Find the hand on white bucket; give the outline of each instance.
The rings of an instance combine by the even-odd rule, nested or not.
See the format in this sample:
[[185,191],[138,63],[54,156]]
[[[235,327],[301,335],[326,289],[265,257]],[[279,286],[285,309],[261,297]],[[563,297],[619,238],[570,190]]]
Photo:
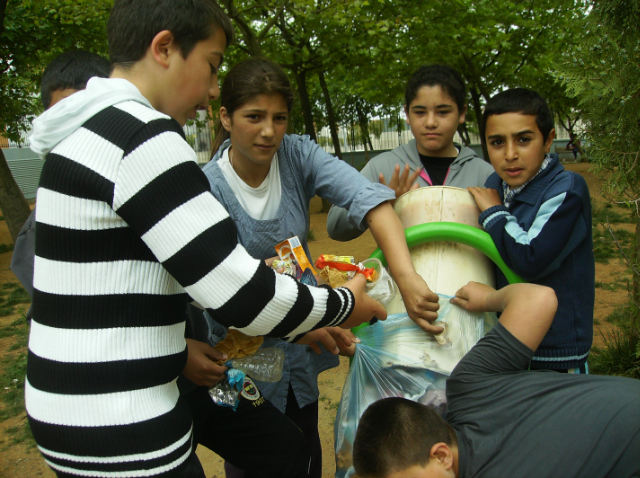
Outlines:
[[408,314],[411,319],[423,330],[433,335],[443,332],[443,327],[432,324],[438,317],[439,301],[438,295],[432,292],[422,277],[415,270],[395,278]]

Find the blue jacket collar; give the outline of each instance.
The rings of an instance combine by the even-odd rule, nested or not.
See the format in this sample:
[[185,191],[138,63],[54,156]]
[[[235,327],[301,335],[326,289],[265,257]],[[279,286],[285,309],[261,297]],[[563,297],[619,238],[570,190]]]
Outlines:
[[[514,202],[523,202],[528,204],[535,205],[539,199],[541,195],[547,188],[550,182],[560,173],[566,169],[560,164],[558,159],[553,158],[549,166],[536,177],[518,194],[514,197]],[[501,199],[503,199],[502,180],[495,171],[487,180],[486,185],[489,188],[495,189],[499,192]]]

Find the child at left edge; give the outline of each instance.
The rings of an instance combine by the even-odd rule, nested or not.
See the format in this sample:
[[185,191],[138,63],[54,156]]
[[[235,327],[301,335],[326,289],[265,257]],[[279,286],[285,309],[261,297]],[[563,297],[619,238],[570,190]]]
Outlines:
[[[522,87],[498,93],[488,101],[482,119],[491,163],[495,170],[485,183],[486,188],[468,187],[482,212],[478,221],[492,238],[503,260],[515,272],[530,282],[553,288],[558,298],[558,309],[552,325],[531,361],[531,369],[545,369],[573,373],[588,373],[587,360],[593,340],[593,314],[595,291],[595,268],[593,251],[590,195],[585,181],[579,174],[565,170],[556,158],[550,158],[549,153],[555,134],[553,117],[545,100],[535,92]],[[508,284],[503,274],[497,270],[497,288]]]

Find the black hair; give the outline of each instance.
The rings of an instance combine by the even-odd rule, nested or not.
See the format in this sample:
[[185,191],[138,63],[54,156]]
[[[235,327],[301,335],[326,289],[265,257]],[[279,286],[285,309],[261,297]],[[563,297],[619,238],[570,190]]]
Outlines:
[[229,18],[214,0],[115,0],[108,21],[108,39],[110,59],[114,66],[127,67],[143,58],[156,35],[163,30],[171,31],[174,41],[185,59],[198,42],[209,38],[217,28],[222,28],[226,36],[227,47],[233,40],[233,28]]
[[525,115],[536,116],[536,123],[543,136],[545,142],[548,138],[550,133],[554,126],[553,116],[545,99],[536,92],[532,90],[524,88],[514,88],[502,92],[495,95],[489,99],[482,115],[482,130],[486,132],[486,127],[487,121],[490,116],[510,113],[519,113]]
[[[278,94],[282,96],[290,113],[293,106],[294,96],[289,79],[280,66],[273,62],[264,58],[249,58],[233,66],[225,77],[220,92],[220,105],[226,109],[227,113],[231,118],[235,110],[257,96]],[[229,133],[218,122],[212,153],[212,157],[225,140],[229,137]]]
[[423,405],[403,398],[393,397],[378,401],[369,406],[360,419],[354,442],[353,455],[353,463],[357,476],[365,478],[383,478],[394,472],[402,471],[413,466],[424,466],[428,463],[431,449],[436,443],[444,443],[450,446],[457,444],[455,434],[452,428],[435,410]]
[[445,65],[433,64],[435,65],[424,65],[420,67],[413,73],[406,86],[405,93],[405,104],[407,109],[416,97],[420,88],[427,86],[438,86],[449,96],[454,100],[461,114],[466,106],[466,87],[463,78],[456,70],[449,66]]
[[45,110],[51,106],[52,94],[54,91],[67,89],[81,90],[86,88],[86,83],[90,78],[95,76],[105,78],[109,78],[111,67],[108,61],[104,58],[96,54],[86,51],[78,50],[63,53],[58,56],[48,64],[43,73],[41,83],[41,99]]

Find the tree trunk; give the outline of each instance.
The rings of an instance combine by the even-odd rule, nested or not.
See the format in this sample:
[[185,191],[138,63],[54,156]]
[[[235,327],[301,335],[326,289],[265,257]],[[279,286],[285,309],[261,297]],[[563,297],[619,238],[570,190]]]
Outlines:
[[311,104],[306,83],[306,70],[302,69],[296,73],[296,80],[300,102],[305,124],[305,132],[312,140],[317,141],[313,116],[311,108]]
[[490,160],[486,143],[484,127],[483,129],[482,124],[482,109],[480,101],[480,96],[474,85],[470,89],[475,115],[479,133],[481,140],[483,155],[485,161],[490,162]]
[[466,123],[463,123],[459,125],[457,129],[460,136],[465,146],[469,147],[470,145],[470,139]]
[[5,15],[6,7],[8,0],[0,0],[0,35],[3,33],[4,29],[4,17]]
[[370,161],[370,156],[368,151],[368,147],[371,143],[369,138],[368,129],[368,119],[362,110],[359,104],[358,100],[356,100],[356,110],[361,133],[362,142],[364,147],[365,153],[366,162]]
[[324,76],[324,72],[318,72],[318,77],[325,101],[327,112],[328,119],[332,140],[334,147],[334,155],[341,159],[342,159],[342,155],[341,150],[336,121],[331,100]]
[[[640,277],[632,268],[633,280],[633,285],[632,298],[635,303],[635,306],[632,305],[633,315],[632,313],[633,327],[640,334]],[[640,215],[636,214],[635,250],[632,253],[630,259],[636,270],[640,269]],[[636,264],[633,264],[634,260]]]
[[31,212],[30,208],[23,194],[19,188],[8,166],[2,149],[0,149],[0,208],[2,212],[14,244],[21,228],[27,219]]

